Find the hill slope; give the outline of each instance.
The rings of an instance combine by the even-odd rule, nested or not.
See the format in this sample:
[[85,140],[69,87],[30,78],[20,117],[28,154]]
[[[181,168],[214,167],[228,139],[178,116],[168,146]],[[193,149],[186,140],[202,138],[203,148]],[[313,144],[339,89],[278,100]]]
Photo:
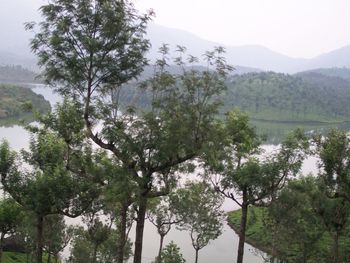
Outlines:
[[10,85],[0,84],[0,120],[4,120],[12,118],[20,118],[28,115],[32,116],[31,110],[31,106],[35,111],[42,112],[47,112],[50,108],[50,103],[44,99],[44,97],[33,92],[31,89],[18,86]]
[[350,121],[350,106],[348,102],[350,101],[350,82],[339,78],[326,76],[316,73],[305,73],[294,76],[279,73],[267,72],[261,73],[251,73],[234,77],[229,84],[229,88],[224,97],[225,109],[236,107],[249,113],[252,118],[258,120],[282,122],[303,122],[307,123],[318,122],[332,123],[339,122]]

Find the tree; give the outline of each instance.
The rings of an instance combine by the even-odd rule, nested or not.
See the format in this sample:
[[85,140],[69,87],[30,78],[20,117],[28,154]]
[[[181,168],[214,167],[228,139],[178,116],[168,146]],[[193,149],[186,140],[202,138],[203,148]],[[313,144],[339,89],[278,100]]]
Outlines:
[[59,258],[59,254],[69,243],[73,236],[74,231],[74,227],[65,225],[65,220],[63,215],[51,215],[45,217],[44,224],[44,238],[43,236],[44,250],[48,256],[47,262],[50,263],[52,255],[54,258],[54,263],[58,263]]
[[350,140],[348,134],[344,131],[336,129],[331,129],[325,137],[319,134],[314,135],[315,154],[320,159],[318,163],[319,169],[318,175],[319,179],[319,193],[314,195],[313,198],[315,204],[314,208],[316,212],[322,219],[327,230],[331,235],[334,241],[332,257],[331,259],[334,263],[339,261],[339,238],[347,224],[349,213],[349,207],[350,197],[349,193],[350,173]]
[[266,230],[266,235],[272,237],[272,242],[271,246],[272,252],[272,258],[276,258],[283,260],[294,262],[309,262],[309,260],[319,260],[326,255],[320,251],[320,242],[325,230],[322,223],[322,219],[316,214],[313,208],[313,202],[311,197],[315,192],[317,188],[317,179],[313,177],[310,176],[290,181],[277,195],[275,200],[267,209],[267,217],[265,222],[270,222],[270,224],[265,224]]
[[217,191],[227,198],[232,200],[241,207],[242,211],[239,235],[239,243],[238,248],[237,263],[242,263],[244,252],[245,234],[247,222],[248,209],[250,205],[260,205],[274,199],[276,194],[285,184],[289,177],[297,174],[300,168],[305,155],[304,150],[308,145],[307,140],[303,134],[299,131],[287,138],[278,151],[270,156],[266,156],[262,158],[258,158],[257,154],[261,153],[260,140],[255,132],[254,128],[249,126],[247,115],[237,111],[228,113],[225,124],[221,125],[220,132],[215,135],[204,158],[206,167],[206,177],[210,180]]
[[11,234],[14,232],[19,225],[22,219],[23,214],[23,210],[21,208],[13,199],[9,198],[5,198],[5,199],[0,200],[0,263],[2,262],[2,258],[4,239],[6,235]]
[[[162,251],[161,255],[162,261],[160,262],[165,263],[184,263],[186,262],[181,253],[180,254],[180,249],[172,240]],[[156,260],[155,262],[158,262],[158,256]]]
[[320,158],[319,167],[319,176],[323,179],[328,195],[335,197],[333,198],[342,197],[350,201],[350,139],[347,132],[337,129],[333,129],[325,136],[319,134],[314,136],[315,152],[316,156]]
[[164,261],[162,261],[162,254],[164,238],[169,232],[171,230],[171,226],[174,224],[180,223],[176,218],[175,214],[171,206],[170,201],[168,197],[163,197],[165,198],[160,198],[150,205],[149,212],[148,210],[147,216],[148,220],[155,226],[160,237],[160,242],[158,255],[156,259],[156,263],[160,263]]
[[[39,129],[37,134],[32,139],[30,143],[30,151],[22,151],[20,156],[14,152],[10,151],[8,144],[5,142],[0,145],[0,167],[1,181],[5,191],[9,193],[23,208],[34,213],[37,219],[36,226],[37,233],[36,240],[36,261],[41,263],[43,250],[44,218],[49,215],[57,214],[61,214],[73,217],[79,216],[91,203],[98,193],[98,189],[92,186],[92,180],[86,180],[89,175],[87,171],[88,166],[83,165],[86,161],[90,166],[93,162],[88,148],[85,156],[81,154],[73,155],[68,154],[67,146],[64,140],[51,131],[43,129]],[[77,168],[76,173],[71,172],[67,167],[73,168]],[[22,162],[25,162],[28,168],[25,168]]]
[[[135,201],[138,207],[137,212],[134,263],[141,263],[143,232],[148,199],[167,194],[169,190],[169,176],[177,166],[200,155],[218,105],[216,97],[225,87],[224,82],[227,71],[231,69],[222,57],[223,49],[218,47],[212,52],[207,52],[205,56],[210,67],[205,71],[185,70],[183,56],[184,48],[179,47],[180,55],[175,62],[182,69],[183,73],[175,76],[167,72],[168,60],[168,49],[165,45],[162,49],[163,56],[157,63],[154,77],[143,86],[151,95],[152,99],[148,106],[149,111],[128,106],[120,107],[120,92],[126,83],[136,86],[132,80],[138,76],[146,63],[144,56],[150,44],[143,37],[150,15],[139,16],[129,1],[108,0],[104,1],[78,0],[71,1],[56,0],[41,8],[44,20],[32,43],[32,49],[39,57],[39,63],[44,68],[44,79],[63,95],[70,95],[82,111],[81,119],[84,120],[88,137],[101,148],[112,153],[120,166],[126,169],[138,186]],[[191,56],[188,60],[193,64],[197,60]],[[27,28],[33,28],[33,24],[28,24]],[[162,183],[156,185],[157,181]]]
[[221,209],[223,198],[210,188],[210,187],[207,183],[203,182],[197,183],[187,183],[185,188],[179,189],[172,195],[172,203],[176,213],[176,215],[180,223],[179,226],[180,230],[189,230],[193,248],[195,249],[195,263],[197,263],[199,250],[206,246],[210,240],[216,239],[222,232],[222,226],[223,212]]

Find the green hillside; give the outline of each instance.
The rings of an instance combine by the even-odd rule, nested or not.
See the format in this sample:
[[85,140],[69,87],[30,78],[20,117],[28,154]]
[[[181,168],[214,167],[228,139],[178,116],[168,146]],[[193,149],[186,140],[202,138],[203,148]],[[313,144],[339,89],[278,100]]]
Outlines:
[[15,120],[21,118],[27,118],[33,115],[32,110],[43,113],[49,111],[50,107],[50,103],[44,99],[44,97],[33,92],[31,89],[13,85],[4,84],[0,84],[0,120],[2,124],[9,120],[10,121]]
[[298,124],[303,123],[311,124],[324,123],[334,123],[348,121],[350,120],[350,83],[342,79],[325,76],[320,74],[312,73],[295,76],[271,72],[265,72],[261,73],[251,73],[240,76],[233,77],[228,89],[224,97],[225,110],[236,107],[244,111],[248,112],[253,120],[294,123]]
[[[4,252],[3,255],[2,259],[2,263],[27,263],[27,255],[24,253],[8,252]],[[47,263],[47,259],[48,259],[47,255],[44,255],[43,259],[43,263]],[[51,262],[54,262],[54,259],[51,259]],[[59,262],[61,262],[60,259]],[[29,259],[30,260],[30,256]],[[32,261],[28,261],[30,262]]]
[[308,73],[312,72],[321,74],[326,76],[342,78],[342,79],[349,80],[350,82],[350,69],[345,67],[341,68],[333,67],[335,68],[321,68],[308,71],[299,73],[301,74]]

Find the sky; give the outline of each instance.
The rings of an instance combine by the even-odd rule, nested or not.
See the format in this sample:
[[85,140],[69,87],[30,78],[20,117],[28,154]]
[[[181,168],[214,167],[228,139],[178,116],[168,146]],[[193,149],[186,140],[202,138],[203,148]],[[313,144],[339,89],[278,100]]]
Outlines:
[[[143,11],[152,8],[156,14],[153,22],[165,26],[185,30],[205,39],[222,44],[235,46],[246,45],[261,45],[286,55],[293,57],[311,58],[318,55],[350,44],[350,0],[134,0],[137,8]],[[37,9],[46,0],[0,0],[0,33],[2,41],[11,45],[20,39],[18,32],[23,32],[23,22],[37,19]]]
[[175,0],[135,0],[136,4],[141,11],[151,8],[156,12],[155,23],[169,27],[187,30],[205,39],[228,45],[239,46],[248,44],[265,46],[273,50],[292,57],[310,58],[315,56],[350,44],[350,0],[344,0]]

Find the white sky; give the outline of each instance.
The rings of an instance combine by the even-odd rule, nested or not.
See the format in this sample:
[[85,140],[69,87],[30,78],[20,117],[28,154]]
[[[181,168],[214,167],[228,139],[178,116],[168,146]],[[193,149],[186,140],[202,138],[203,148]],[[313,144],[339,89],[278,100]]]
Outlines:
[[243,45],[252,44],[265,46],[275,51],[294,57],[312,57],[341,47],[350,44],[350,0],[134,0],[141,10],[152,8],[157,13],[154,20],[157,24],[189,31],[203,38],[227,45]]
[[[260,45],[265,46],[275,51],[294,57],[312,57],[350,44],[350,0],[133,0],[139,9],[144,10],[151,8],[156,12],[155,22],[164,26],[186,30],[206,39],[222,44],[235,46],[240,45]],[[15,34],[25,34],[23,30],[23,22],[32,20],[33,16],[37,15],[37,8],[48,0],[0,0],[0,33],[2,37],[2,41],[11,45],[19,39]]]

